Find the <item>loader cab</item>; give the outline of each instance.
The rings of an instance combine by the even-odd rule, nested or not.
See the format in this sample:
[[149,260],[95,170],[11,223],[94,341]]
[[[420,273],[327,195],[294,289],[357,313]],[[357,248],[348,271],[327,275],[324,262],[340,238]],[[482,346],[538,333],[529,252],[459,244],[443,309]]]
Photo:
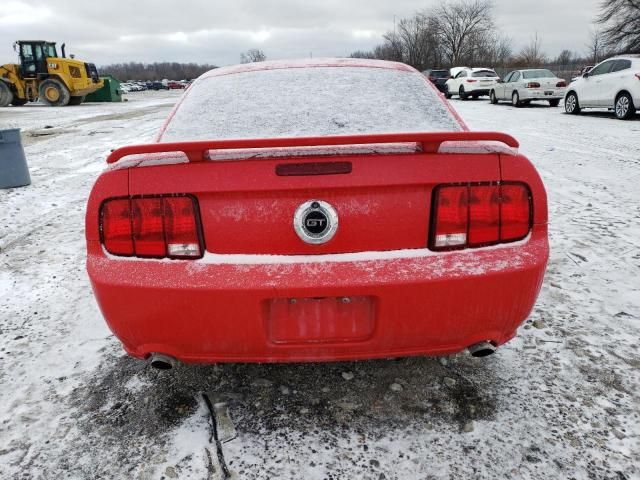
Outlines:
[[16,41],[18,53],[20,58],[20,67],[23,78],[35,78],[39,75],[44,75],[48,74],[48,70],[47,59],[57,57],[56,43],[41,41]]

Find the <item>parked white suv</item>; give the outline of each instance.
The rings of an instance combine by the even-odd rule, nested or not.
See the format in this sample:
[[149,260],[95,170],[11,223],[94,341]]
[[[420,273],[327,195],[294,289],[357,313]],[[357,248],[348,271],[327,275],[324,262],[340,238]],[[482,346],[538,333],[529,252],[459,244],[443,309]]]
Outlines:
[[614,110],[617,118],[622,119],[628,119],[633,117],[636,111],[640,106],[640,55],[624,55],[609,59],[597,65],[591,70],[571,83],[568,88],[565,98],[565,109],[567,113],[578,114],[584,108],[608,108]]
[[454,95],[459,95],[460,99],[465,100],[470,97],[477,98],[480,96],[488,96],[491,89],[500,79],[496,72],[487,68],[468,68],[457,68],[451,69],[453,78],[449,79],[445,85],[445,97],[449,99]]

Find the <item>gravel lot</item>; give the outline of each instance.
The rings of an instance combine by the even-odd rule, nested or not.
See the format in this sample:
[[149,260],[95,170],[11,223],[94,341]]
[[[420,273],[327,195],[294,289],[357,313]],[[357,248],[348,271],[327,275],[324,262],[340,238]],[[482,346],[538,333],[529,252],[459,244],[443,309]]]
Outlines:
[[[410,479],[511,478],[640,479],[640,189],[640,117],[623,123],[605,111],[574,117],[563,114],[561,108],[492,106],[486,100],[452,102],[473,129],[506,131],[522,141],[521,150],[539,167],[549,193],[552,254],[544,287],[534,312],[515,339],[491,357],[477,360],[464,355],[440,359],[420,358],[327,364],[183,366],[170,372],[153,371],[142,362],[126,357],[106,327],[93,298],[84,268],[84,209],[88,193],[111,148],[151,140],[180,92],[130,93],[128,103],[57,108],[38,106],[0,109],[0,128],[21,127],[33,183],[30,187],[0,191],[0,478],[41,479],[61,478],[308,479]],[[225,416],[211,417],[209,407],[225,401],[238,436],[224,443]]]

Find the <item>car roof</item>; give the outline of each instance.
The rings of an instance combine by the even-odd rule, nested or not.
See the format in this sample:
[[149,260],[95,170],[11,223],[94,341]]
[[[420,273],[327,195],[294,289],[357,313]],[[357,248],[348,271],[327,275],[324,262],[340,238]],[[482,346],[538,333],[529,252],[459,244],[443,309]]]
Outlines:
[[318,58],[314,59],[280,60],[249,63],[217,68],[207,72],[201,77],[204,78],[248,72],[270,70],[297,68],[338,67],[350,67],[379,68],[400,71],[418,73],[418,71],[412,67],[403,63],[397,62],[378,60],[346,58]]
[[481,71],[490,71],[494,72],[494,70],[490,68],[478,67],[476,68],[472,68],[468,69],[474,72]]

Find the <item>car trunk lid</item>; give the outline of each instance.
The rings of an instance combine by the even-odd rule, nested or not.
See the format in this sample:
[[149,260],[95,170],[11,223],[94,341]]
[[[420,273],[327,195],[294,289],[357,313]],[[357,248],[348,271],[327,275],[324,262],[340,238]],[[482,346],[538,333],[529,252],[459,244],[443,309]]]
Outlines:
[[[145,195],[187,193],[194,195],[198,200],[206,251],[218,254],[275,254],[304,255],[426,248],[428,242],[432,192],[437,185],[464,182],[500,181],[499,155],[489,149],[482,153],[440,153],[427,142],[420,143],[421,148],[408,149],[408,143],[384,141],[386,147],[363,152],[361,145],[335,150],[329,156],[304,153],[301,157],[291,154],[282,156],[283,148],[276,149],[272,158],[263,150],[261,156],[241,157],[216,153],[215,160],[172,163],[130,169],[130,195]],[[296,212],[305,202],[323,201],[335,210],[338,218],[338,227],[333,237],[325,243],[307,243],[296,231]],[[437,134],[457,138],[483,138],[483,133]],[[156,150],[172,150],[172,144],[157,144]],[[399,140],[408,140],[417,134],[408,134],[408,138],[391,136]]]

